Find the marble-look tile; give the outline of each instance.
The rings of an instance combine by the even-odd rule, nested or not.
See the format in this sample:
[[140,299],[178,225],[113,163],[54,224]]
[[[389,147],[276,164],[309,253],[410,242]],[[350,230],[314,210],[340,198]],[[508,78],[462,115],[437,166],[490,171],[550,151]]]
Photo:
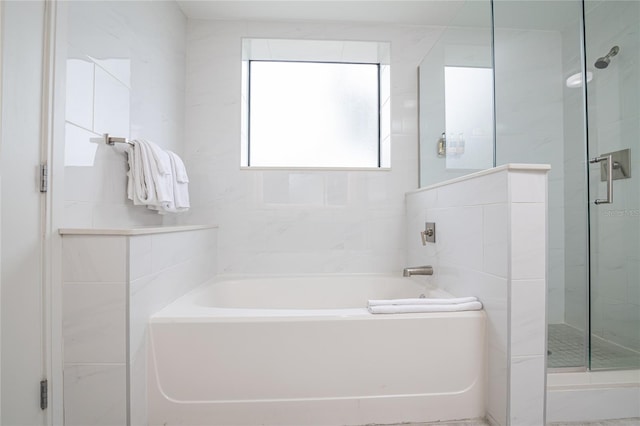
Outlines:
[[94,64],[86,58],[69,58],[66,62],[66,70],[67,74],[66,85],[66,105],[65,120],[85,129],[93,129],[93,95],[94,73]]
[[511,356],[531,356],[536,355],[541,356],[546,353],[546,335],[545,304],[547,291],[544,280],[513,280],[511,284]]
[[95,85],[94,122],[94,131],[101,134],[108,133],[122,137],[129,137],[130,133],[130,90],[123,84],[100,67],[95,67]]
[[[65,123],[65,156],[64,163],[66,168],[73,167],[83,168],[85,169],[94,166],[98,145],[91,140],[99,136],[98,135],[75,125],[71,123]],[[69,193],[68,189],[69,183],[65,189],[65,193]],[[78,195],[73,195],[72,199],[80,197]],[[87,185],[87,183],[75,184],[78,185]]]
[[538,426],[544,424],[545,392],[545,355],[530,357],[512,357],[510,364],[510,402],[509,406],[510,418],[510,423],[514,425],[531,426]]
[[506,278],[508,273],[508,227],[507,227],[509,212],[507,204],[492,204],[483,206],[483,271],[489,274],[495,275]]
[[[227,22],[214,24],[190,20],[188,29],[186,138],[189,142],[186,153],[189,168],[197,170],[205,184],[194,187],[193,200],[201,200],[203,212],[213,207],[220,226],[221,272],[252,272],[291,273],[293,268],[298,272],[387,272],[400,269],[405,260],[398,242],[402,233],[402,217],[380,219],[392,205],[401,208],[403,193],[414,188],[417,169],[414,152],[417,130],[415,66],[440,31],[377,25],[357,25],[269,22]],[[391,103],[391,170],[377,172],[343,172],[339,180],[332,179],[337,172],[295,171],[293,180],[286,182],[283,175],[246,170],[238,172],[241,111],[239,101],[241,52],[238,43],[242,37],[264,38],[327,39],[327,33],[331,39],[341,38],[378,41],[380,37],[392,43],[391,96],[401,101]],[[308,205],[313,208],[301,212],[301,205]],[[211,134],[216,134],[216,143],[211,143]],[[395,234],[385,236],[387,230]]]
[[124,282],[126,278],[126,238],[119,236],[66,236],[63,240],[63,256],[65,263],[63,270],[63,279],[64,283],[75,282]]
[[[98,178],[93,172],[92,167],[69,166],[65,166],[65,180],[64,184],[65,198],[66,202],[77,201],[84,202],[93,204],[97,198],[96,188],[99,184]],[[98,136],[90,134],[86,136],[85,143],[89,144],[89,138]],[[93,149],[94,156],[98,144],[91,144]],[[73,147],[65,147],[65,155],[68,155],[67,148],[73,149]],[[74,126],[67,124],[66,128]],[[93,165],[93,156],[91,159],[91,165]]]
[[550,390],[547,395],[547,421],[552,422],[595,422],[603,420],[621,418],[640,418],[640,406],[638,402],[640,398],[640,387],[594,387],[588,388],[557,390]]
[[83,228],[92,228],[92,217],[93,205],[91,202],[71,201],[64,201],[64,220],[63,227],[68,228],[74,227]]
[[545,203],[512,203],[511,208],[511,279],[541,279],[546,277],[546,216]]
[[547,199],[546,173],[525,172],[515,171],[509,174],[511,197],[510,201],[513,203],[538,203],[545,202]]
[[123,202],[118,204],[112,203],[94,203],[92,215],[93,227],[98,228],[127,228],[140,225],[149,226],[159,226],[163,224],[163,216],[154,211],[142,206],[133,206],[127,203],[123,197]]
[[507,411],[509,395],[508,394],[508,380],[507,357],[506,352],[500,348],[493,348],[489,347],[488,354],[488,375],[487,379],[488,383],[487,390],[487,416],[493,419],[501,426],[507,425]]
[[216,230],[199,230],[199,231],[159,234],[151,236],[151,246],[152,250],[151,263],[151,272],[155,273],[183,262],[199,256],[206,252],[216,248],[215,243]]
[[[127,2],[100,2],[90,5],[80,2],[71,2],[66,5],[67,18],[68,66],[67,90],[71,92],[67,97],[67,120],[99,134],[106,131],[115,136],[127,136],[151,140],[180,154],[184,151],[185,44],[187,19],[175,3],[169,2],[138,4]],[[65,184],[70,183],[64,201],[84,201],[92,206],[91,215],[92,226],[107,227],[162,224],[162,218],[142,207],[134,206],[126,200],[125,169],[114,168],[112,163],[103,161],[110,153],[116,154],[120,148],[105,146],[106,150],[98,150],[90,160],[84,160],[84,179],[65,178]],[[85,227],[88,217],[66,208],[65,213],[65,227]],[[82,76],[74,72],[78,61],[84,62]],[[93,191],[89,200],[84,191],[87,186]],[[70,157],[73,146],[69,145],[66,150],[66,157]],[[82,147],[95,149],[96,144],[83,144]],[[88,83],[88,68],[91,68],[91,79]],[[104,191],[112,182],[116,184]]]
[[[129,250],[129,275],[128,279],[130,282],[152,273],[152,235],[142,235],[140,236],[133,236],[128,238]],[[171,249],[171,247],[167,247],[167,249]]]
[[91,59],[100,67],[119,81],[126,87],[131,89],[131,60],[128,58],[111,58],[101,59],[93,57]]
[[124,363],[126,356],[126,338],[127,334],[126,319],[127,298],[125,284],[121,283],[65,283],[63,287],[63,326],[64,358],[66,363]]
[[499,173],[494,173],[480,177],[476,179],[467,180],[451,185],[446,185],[438,188],[438,200],[437,207],[469,206],[507,202],[507,171]]
[[84,426],[89,425],[102,426],[126,425],[127,414],[126,389],[126,369],[124,364],[78,365],[66,364],[64,368],[64,411],[65,425],[72,426]]
[[131,354],[130,363],[130,379],[129,383],[130,389],[130,417],[132,426],[143,426],[148,424],[147,383],[147,345],[143,344],[138,348],[136,352]]
[[439,209],[432,209],[427,212],[426,220],[436,223],[436,241],[435,246],[440,261],[456,265],[462,268],[467,268],[477,271],[481,271],[483,267],[483,206],[472,206],[468,207]]

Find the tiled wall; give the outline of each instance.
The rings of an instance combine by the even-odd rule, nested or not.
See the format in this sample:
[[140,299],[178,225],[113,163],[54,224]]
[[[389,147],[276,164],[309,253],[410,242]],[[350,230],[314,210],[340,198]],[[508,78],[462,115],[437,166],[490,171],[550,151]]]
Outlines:
[[[521,168],[514,166],[502,166],[497,168],[422,189],[406,194],[408,265],[431,264],[434,268],[433,282],[457,296],[476,295],[483,303],[487,316],[488,374],[486,414],[498,425],[537,426],[544,424],[546,336],[546,294],[547,168]],[[427,221],[436,223],[436,243],[421,244],[420,232]]]
[[143,235],[63,235],[63,328],[64,350],[64,407],[65,425],[146,425],[146,329],[149,316],[183,294],[212,277],[216,271],[217,229],[200,230]]
[[[186,159],[192,178],[192,211],[188,218],[189,223],[215,222],[220,225],[220,271],[226,273],[270,273],[383,272],[398,271],[403,267],[405,246],[402,236],[404,219],[403,200],[404,192],[417,188],[417,65],[441,33],[442,28],[356,24],[337,24],[298,22],[270,22],[189,20],[187,47]],[[242,37],[382,41],[391,42],[391,171],[372,171],[240,170],[241,41]]]
[[66,73],[66,93],[64,171],[64,227],[124,227],[138,225],[154,225],[163,223],[163,217],[141,206],[133,206],[126,196],[126,157],[123,146],[107,146],[99,140],[105,132],[114,136],[147,139],[179,154],[183,152],[186,19],[175,2],[97,2],[58,2],[59,24],[58,37],[65,40],[66,51],[59,54],[67,58],[59,72]]

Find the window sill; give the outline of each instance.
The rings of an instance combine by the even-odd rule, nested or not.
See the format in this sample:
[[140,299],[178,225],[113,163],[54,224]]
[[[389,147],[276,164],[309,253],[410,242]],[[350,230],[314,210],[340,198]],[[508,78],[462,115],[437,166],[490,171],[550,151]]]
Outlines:
[[279,166],[281,167],[271,166],[241,166],[240,169],[247,171],[306,171],[313,172],[336,171],[362,172],[381,171],[391,171],[391,167],[287,167]]

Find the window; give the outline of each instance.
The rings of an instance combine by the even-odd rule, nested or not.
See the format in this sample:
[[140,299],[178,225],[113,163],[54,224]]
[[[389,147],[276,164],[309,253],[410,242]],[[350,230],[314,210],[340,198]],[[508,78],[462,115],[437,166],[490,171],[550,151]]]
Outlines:
[[[261,39],[251,39],[251,53],[244,52],[243,71],[243,130],[242,167],[324,168],[373,168],[388,167],[389,127],[388,65],[378,59],[378,43],[317,41],[268,40],[268,55],[259,55]],[[367,63],[361,49],[359,60],[345,60],[345,45],[354,44],[358,47],[376,47],[373,61]],[[340,60],[328,53],[332,49],[340,53]],[[307,42],[314,45],[302,49]],[[272,55],[280,49],[280,55]]]
[[484,169],[493,167],[493,144],[494,138],[493,125],[494,121],[493,112],[493,70],[489,68],[444,66],[445,82],[446,169]]

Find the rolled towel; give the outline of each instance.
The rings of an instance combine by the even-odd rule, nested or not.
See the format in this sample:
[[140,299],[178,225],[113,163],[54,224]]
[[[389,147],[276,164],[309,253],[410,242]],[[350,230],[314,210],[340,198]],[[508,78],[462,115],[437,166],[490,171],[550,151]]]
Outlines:
[[420,298],[398,299],[376,300],[368,300],[368,306],[395,305],[444,305],[466,303],[478,301],[477,297],[471,296],[470,297],[450,298]]
[[482,303],[478,301],[472,301],[474,302],[442,305],[389,305],[369,306],[368,309],[371,314],[385,314],[410,313],[448,312],[465,311],[482,310]]

